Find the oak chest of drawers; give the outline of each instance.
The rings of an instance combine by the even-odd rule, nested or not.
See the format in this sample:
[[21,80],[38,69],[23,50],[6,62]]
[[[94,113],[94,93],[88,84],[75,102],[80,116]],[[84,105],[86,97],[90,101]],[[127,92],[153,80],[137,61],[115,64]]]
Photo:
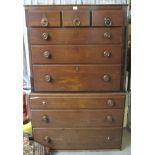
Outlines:
[[29,51],[31,76],[31,85],[32,91],[29,97],[34,140],[51,148],[56,150],[67,149],[78,149],[83,150],[94,149],[121,149],[122,135],[125,95],[124,91],[125,83],[125,59],[126,19],[126,5],[54,5],[52,6],[25,6],[26,17],[26,21],[28,32]]

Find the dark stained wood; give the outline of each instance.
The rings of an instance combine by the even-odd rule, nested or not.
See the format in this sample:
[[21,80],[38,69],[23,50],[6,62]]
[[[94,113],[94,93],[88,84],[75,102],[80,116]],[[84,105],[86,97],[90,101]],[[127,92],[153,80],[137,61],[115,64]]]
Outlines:
[[107,17],[110,17],[111,19],[111,26],[123,26],[124,22],[123,20],[124,20],[123,16],[123,12],[120,8],[120,10],[93,10],[92,13],[92,26],[105,26],[105,21],[103,20]]
[[[119,65],[114,65],[110,66],[106,65],[43,65],[45,66],[39,65],[35,65],[33,66],[34,76],[34,83],[35,91],[119,91],[120,89],[120,78],[121,66]],[[104,80],[104,75],[107,75],[111,78],[108,82],[105,78]],[[52,80],[44,79],[47,74],[51,79]]]
[[90,14],[89,10],[82,11],[74,10],[66,10],[62,12],[63,19],[62,24],[64,27],[69,26],[75,26],[76,18],[79,22],[79,25],[77,26],[90,26]]
[[73,128],[94,127],[101,127],[116,126],[120,126],[122,125],[123,115],[123,109],[117,109],[91,110],[83,110],[80,109],[76,110],[33,110],[31,111],[32,119],[32,123],[34,128],[49,128],[47,127],[56,128]]
[[[120,108],[124,108],[125,98],[125,94],[117,93],[75,93],[64,93],[66,94],[58,93],[46,93],[42,94],[34,93],[30,95],[30,105],[32,109],[106,109],[104,108],[109,109],[114,108],[112,109]],[[109,104],[108,103],[109,100],[112,100],[114,104],[113,105]]]
[[[51,44],[49,45],[56,44],[100,44],[109,43],[109,44],[113,43],[115,44],[122,43],[122,31],[123,29],[119,27],[114,27],[116,28],[88,28],[90,29],[84,28],[43,28],[31,28],[30,31],[30,41],[32,45],[40,44],[45,45]],[[42,37],[43,33],[47,33],[48,35],[48,39],[44,40]],[[111,38],[104,37],[104,33],[109,33],[111,36]]]
[[[127,21],[127,5],[47,5],[31,6],[25,6],[26,22],[28,29],[28,38],[30,55],[31,91],[29,98],[34,140],[55,150],[59,150],[64,149],[73,150],[117,149],[121,149],[123,120],[125,97],[125,93],[121,93],[124,89],[125,81],[125,46],[126,48],[125,40]],[[74,6],[78,7],[75,12]],[[112,23],[108,24],[109,20]]]
[[[79,150],[102,149],[120,149],[121,143],[121,138],[122,128],[118,128],[112,127],[114,128],[75,128],[71,129],[67,128],[62,128],[56,129],[52,128],[38,129],[34,128],[33,130],[34,138],[36,141],[49,147],[54,150],[67,150],[65,149],[74,150]],[[44,140],[46,136],[47,136],[52,140],[48,143]]]
[[28,28],[29,26],[32,27],[43,27],[41,23],[42,19],[46,17],[48,21],[48,25],[44,27],[58,27],[60,26],[60,11],[56,11],[56,10],[54,11],[50,10],[46,11],[48,10],[45,11],[35,10],[31,10],[28,12],[27,23]]
[[[33,45],[35,46],[31,46],[32,59],[32,63],[35,64],[53,64],[57,63],[61,64],[66,63],[81,63],[86,64],[90,63],[99,64],[99,63],[106,64],[121,64],[122,58],[122,46],[120,45],[76,45],[46,45],[38,46]],[[44,53],[47,51],[50,53],[50,57],[44,57]],[[111,52],[109,57],[103,54],[107,51]]]
[[84,4],[86,5],[80,4],[75,4],[77,5],[73,4],[56,4],[54,5],[24,5],[25,9],[28,10],[26,9],[31,10],[31,9],[36,10],[60,10],[58,9],[65,10],[73,10],[73,7],[76,6],[78,7],[78,10],[84,10],[82,9],[90,10],[103,9],[101,10],[105,9],[103,10],[109,9],[107,10],[112,9],[122,9],[127,7],[129,5],[127,4],[93,4],[95,5],[89,4]]

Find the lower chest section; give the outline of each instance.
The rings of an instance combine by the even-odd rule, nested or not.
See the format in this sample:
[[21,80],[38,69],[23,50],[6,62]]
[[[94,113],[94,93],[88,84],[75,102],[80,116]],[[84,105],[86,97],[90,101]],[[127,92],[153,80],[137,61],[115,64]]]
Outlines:
[[33,127],[33,135],[35,140],[40,143],[50,147],[52,149],[60,150],[67,149],[87,150],[88,149],[121,149],[122,127],[124,111],[125,94],[121,93],[31,93],[30,96],[30,100],[31,116]]

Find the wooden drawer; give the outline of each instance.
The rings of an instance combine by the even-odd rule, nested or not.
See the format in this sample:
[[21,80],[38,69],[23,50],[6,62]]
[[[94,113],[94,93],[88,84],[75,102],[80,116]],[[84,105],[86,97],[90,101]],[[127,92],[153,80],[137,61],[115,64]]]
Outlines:
[[34,11],[32,10],[28,12],[27,21],[27,26],[30,27],[59,27],[60,25],[60,11],[54,10],[56,11],[46,10],[42,11],[34,10]]
[[78,110],[31,110],[32,122],[34,128],[49,128],[47,127],[56,128],[79,128],[92,127],[98,127],[117,126],[122,126],[123,118],[123,109],[116,109],[92,110],[80,109]]
[[113,27],[115,28],[47,28],[30,28],[30,40],[31,44],[35,45],[36,44],[95,44],[114,43],[122,43],[122,28],[118,27]]
[[34,87],[35,91],[118,91],[120,90],[121,74],[121,65],[35,65],[33,66],[34,80]]
[[33,109],[102,109],[106,108],[107,109],[111,108],[115,109],[120,108],[124,108],[125,98],[125,94],[123,93],[54,93],[50,94],[46,93],[42,94],[38,93],[31,93],[29,97],[30,99],[30,107]]
[[92,13],[92,26],[122,26],[124,25],[123,18],[124,18],[123,15],[123,11],[121,10],[117,10],[113,9],[115,10],[93,10]]
[[93,45],[95,46],[89,45],[47,45],[37,46],[33,45],[35,46],[31,46],[32,57],[31,57],[33,65],[34,64],[50,64],[57,63],[61,64],[66,63],[66,64],[75,63],[81,63],[86,64],[90,63],[101,64],[121,64],[122,58],[122,46],[118,45]]
[[119,149],[121,148],[121,144],[122,130],[121,128],[84,128],[79,129],[79,128],[72,129],[66,128],[68,129],[55,129],[51,128],[47,129],[35,129],[34,127],[33,132],[33,134],[35,141],[50,147],[51,149],[64,150],[68,150],[66,149],[73,150],[80,149],[78,150],[103,149]]
[[82,26],[90,26],[90,14],[89,10],[85,10],[81,11],[77,10],[79,11],[75,10],[66,10],[62,12],[63,18],[63,22],[62,22],[64,27],[67,26],[72,26],[70,27],[74,26],[76,27],[79,26],[77,27]]

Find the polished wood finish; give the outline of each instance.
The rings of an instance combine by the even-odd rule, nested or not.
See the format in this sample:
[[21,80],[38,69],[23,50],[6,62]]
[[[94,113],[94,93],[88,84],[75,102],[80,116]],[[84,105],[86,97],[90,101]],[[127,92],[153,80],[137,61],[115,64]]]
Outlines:
[[[122,60],[122,46],[120,45],[75,45],[47,45],[37,46],[33,45],[35,46],[31,46],[32,62],[34,64],[65,64],[80,63],[87,64],[91,63],[96,64],[121,64]],[[108,53],[105,52],[109,52],[109,56]]]
[[34,128],[49,128],[47,127],[54,128],[75,128],[82,127],[80,128],[91,127],[101,127],[116,126],[120,126],[122,125],[123,115],[123,109],[114,109],[94,110],[80,110],[82,109],[74,110],[68,110],[64,109],[66,110],[33,110],[31,111],[32,115],[32,123]]
[[[34,83],[35,91],[119,91],[120,89],[120,84],[121,66],[119,65],[111,65],[113,66],[107,65],[43,65],[45,66],[39,65],[35,65],[33,66],[34,76]],[[107,76],[110,78],[108,80],[104,77]],[[48,75],[48,79],[46,78]]]
[[29,98],[34,140],[54,150],[67,149],[71,150],[76,149],[84,150],[91,149],[120,149],[122,140],[123,115],[124,111],[125,95],[124,82],[126,77],[125,70],[125,45],[126,26],[127,20],[126,5],[55,5],[45,6],[40,5],[38,6],[25,6],[26,17],[26,21],[28,29],[28,37],[30,54],[31,87],[32,91]]
[[[60,11],[54,11],[50,10],[46,11],[32,10],[28,12],[27,21],[27,26],[38,27],[59,27],[60,25]],[[44,24],[42,23],[45,23],[45,20],[47,20],[47,24],[42,25]]]
[[[106,44],[104,43],[111,44],[115,44],[122,43],[122,41],[123,29],[119,27],[114,27],[113,29],[109,28],[88,28],[90,29],[84,28],[61,28],[30,28],[30,41],[32,45],[38,44],[43,45],[63,44]],[[42,35],[45,33],[49,34],[48,35],[48,39],[43,39]],[[109,36],[104,34],[106,34],[107,33],[111,35]]]
[[[36,141],[42,144],[49,146],[51,149],[56,150],[61,150],[65,149],[74,150],[78,149],[82,150],[101,149],[120,149],[121,141],[122,129],[118,127],[116,127],[111,128],[56,128],[58,129],[52,128],[47,128],[41,129],[34,128],[33,131],[34,137]],[[48,141],[44,140],[47,135],[50,140],[51,141],[47,143],[47,142]]]
[[79,27],[84,26],[90,26],[90,14],[89,10],[80,11],[74,10],[66,10],[62,12],[63,19],[62,24],[64,27],[67,27],[70,26],[68,27],[81,26]]
[[[123,17],[123,13],[121,9],[119,10],[111,10],[107,9],[109,10],[93,10],[92,13],[92,26],[123,26],[124,22],[123,19],[124,21]],[[108,17],[109,17],[111,21],[111,23],[106,25],[106,21],[104,20]]]
[[48,93],[40,94],[36,93],[32,93],[30,96],[30,107],[33,109],[112,109],[110,108],[117,109],[124,109],[125,95],[124,93],[120,94],[122,93],[64,93],[66,94],[58,93],[51,93],[53,94]]

